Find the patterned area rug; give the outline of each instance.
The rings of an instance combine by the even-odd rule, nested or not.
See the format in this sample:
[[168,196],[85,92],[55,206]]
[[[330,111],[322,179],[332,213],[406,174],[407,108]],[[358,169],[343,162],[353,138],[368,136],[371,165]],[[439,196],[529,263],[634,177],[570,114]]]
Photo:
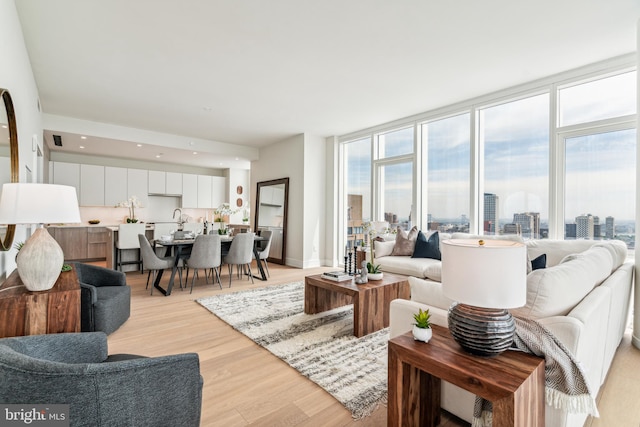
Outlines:
[[[388,328],[361,338],[353,336],[353,309],[352,305],[313,315],[304,314],[304,282],[295,282],[290,284],[268,287],[198,299],[197,302],[239,331],[286,362],[305,376],[323,388],[350,410],[355,420],[367,416],[380,404],[387,401],[387,344],[389,337]],[[247,313],[251,313],[251,321],[247,320]]]

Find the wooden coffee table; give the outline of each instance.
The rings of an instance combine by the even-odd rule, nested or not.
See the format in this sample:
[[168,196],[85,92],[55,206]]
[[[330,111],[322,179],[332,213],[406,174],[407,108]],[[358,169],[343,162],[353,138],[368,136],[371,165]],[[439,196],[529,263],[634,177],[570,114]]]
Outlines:
[[320,275],[306,276],[305,281],[305,301],[304,312],[308,314],[314,314],[350,304],[354,304],[354,333],[355,337],[361,337],[389,326],[389,306],[391,301],[398,298],[409,299],[410,295],[410,288],[406,276],[397,275],[385,272],[382,280],[370,281],[365,284],[356,284],[351,281],[338,282],[322,279]]

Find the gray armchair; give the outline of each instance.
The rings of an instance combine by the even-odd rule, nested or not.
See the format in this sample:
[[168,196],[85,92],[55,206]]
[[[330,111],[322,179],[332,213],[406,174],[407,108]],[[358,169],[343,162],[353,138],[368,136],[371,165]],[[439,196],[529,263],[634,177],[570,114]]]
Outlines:
[[89,264],[73,263],[81,285],[81,332],[88,332],[100,331],[109,334],[118,329],[130,316],[130,309],[131,289],[126,282],[126,275],[119,271]]
[[148,358],[143,356],[125,355],[107,356],[107,335],[101,332],[39,335],[0,339],[0,403],[69,404],[70,426],[199,426],[202,400],[202,379],[200,372],[198,354],[191,353]]

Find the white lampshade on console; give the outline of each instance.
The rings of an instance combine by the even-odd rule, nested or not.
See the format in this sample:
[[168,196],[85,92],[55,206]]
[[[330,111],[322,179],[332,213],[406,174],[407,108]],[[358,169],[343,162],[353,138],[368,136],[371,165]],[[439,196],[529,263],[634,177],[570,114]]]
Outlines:
[[0,201],[0,223],[7,224],[36,224],[40,226],[21,248],[16,259],[17,269],[21,279],[27,289],[31,291],[41,291],[51,289],[59,276],[64,262],[64,255],[60,246],[42,225],[48,223],[77,223],[81,222],[76,191],[74,187],[61,185],[26,183],[11,183],[3,185]]
[[515,322],[507,309],[523,306],[526,302],[526,248],[524,244],[508,240],[454,239],[443,241],[441,249],[442,261],[442,287],[444,295],[455,301],[449,311],[448,321],[451,334],[465,350],[471,353],[484,356],[492,356],[497,355],[511,346],[515,330]]

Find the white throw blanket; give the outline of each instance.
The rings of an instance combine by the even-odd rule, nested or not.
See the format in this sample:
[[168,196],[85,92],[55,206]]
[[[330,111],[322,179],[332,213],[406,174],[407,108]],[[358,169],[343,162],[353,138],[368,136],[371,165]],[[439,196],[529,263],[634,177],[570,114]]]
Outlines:
[[[550,331],[534,320],[514,317],[516,326],[513,349],[544,357],[545,361],[545,396],[546,404],[558,409],[564,409],[571,413],[586,413],[595,417],[599,416],[595,400],[590,391],[584,373],[572,354]],[[488,427],[492,425],[492,403],[476,396],[474,411],[473,427]]]

